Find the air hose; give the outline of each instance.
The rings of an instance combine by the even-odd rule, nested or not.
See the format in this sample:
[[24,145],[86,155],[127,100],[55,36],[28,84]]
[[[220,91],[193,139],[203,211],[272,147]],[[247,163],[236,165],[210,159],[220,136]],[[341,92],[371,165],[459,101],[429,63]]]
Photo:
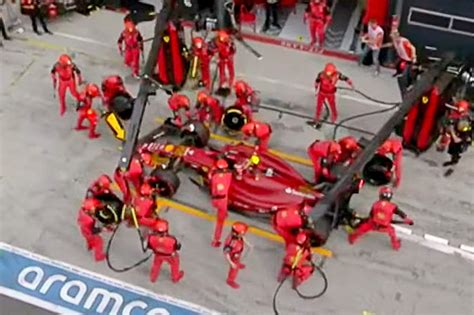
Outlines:
[[[324,284],[324,285],[323,289],[319,292],[313,295],[305,295],[301,293],[298,289],[298,287],[294,288],[294,289],[299,297],[306,300],[310,300],[318,298],[322,296],[327,291],[328,285],[328,281],[326,276],[323,270],[319,266],[315,265],[315,268],[321,276],[323,280]],[[283,284],[289,276],[287,276],[281,280],[278,285],[274,293],[273,298],[272,304],[274,313],[275,315],[279,315],[280,313],[278,311],[277,304],[277,300],[278,294]]]
[[[144,263],[151,258],[152,254],[150,254],[137,262],[129,266],[122,268],[117,268],[113,266],[110,260],[110,252],[112,243],[114,239],[115,235],[119,228],[121,224],[117,224],[114,229],[110,238],[107,244],[106,251],[106,259],[108,267],[112,270],[119,273],[128,271],[139,266]],[[135,228],[136,228],[140,241],[143,254],[148,250],[143,247],[143,237],[141,234],[136,217],[135,209],[131,209],[132,216]],[[125,211],[122,211],[122,218],[123,220]]]
[[402,102],[394,102],[384,101],[371,97],[357,89],[355,89],[344,87],[338,87],[338,90],[345,90],[354,92],[369,100],[379,104],[388,105],[398,105]]

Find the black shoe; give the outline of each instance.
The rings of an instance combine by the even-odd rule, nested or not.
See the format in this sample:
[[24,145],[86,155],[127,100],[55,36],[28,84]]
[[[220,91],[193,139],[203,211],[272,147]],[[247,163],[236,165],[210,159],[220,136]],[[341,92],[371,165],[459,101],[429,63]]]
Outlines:
[[267,25],[266,25],[262,28],[262,32],[265,33],[269,30],[269,26]]
[[43,34],[39,31],[34,31],[37,35],[41,36]]
[[54,35],[54,33],[50,32],[52,31],[46,30],[46,33],[50,35]]
[[274,23],[273,26],[280,30],[283,28],[277,23]]
[[6,40],[12,40],[12,38],[8,36],[3,38]]

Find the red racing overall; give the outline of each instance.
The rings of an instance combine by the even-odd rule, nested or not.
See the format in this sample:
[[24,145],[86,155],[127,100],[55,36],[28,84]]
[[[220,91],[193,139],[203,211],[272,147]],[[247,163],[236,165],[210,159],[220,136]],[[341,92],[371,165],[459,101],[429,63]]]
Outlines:
[[219,101],[215,98],[203,92],[198,92],[198,102],[196,107],[197,109],[197,113],[199,121],[203,122],[209,122],[213,121],[217,125],[219,125],[221,121],[223,113],[223,109],[221,106]]
[[395,177],[395,181],[394,186],[397,187],[399,186],[401,179],[401,171],[402,155],[403,151],[402,142],[397,139],[392,138],[385,141],[382,145],[377,151],[377,155],[378,154],[388,157],[392,154],[392,159]]
[[111,193],[111,186],[112,182],[111,178],[107,175],[103,174],[88,187],[87,193],[88,197],[93,198],[100,195],[109,194]]
[[224,246],[224,252],[236,267],[234,269],[231,264],[227,278],[227,284],[234,288],[239,288],[239,285],[235,281],[239,270],[245,268],[245,265],[240,262],[241,256],[244,249],[244,241],[242,237],[231,233],[225,241]]
[[300,245],[296,243],[291,243],[286,249],[286,253],[283,261],[283,265],[279,277],[279,281],[283,280],[287,276],[293,275],[293,288],[295,288],[301,284],[311,276],[314,271],[314,266],[312,262],[311,248],[308,241],[304,245]]
[[265,123],[255,121],[251,121],[244,125],[241,130],[244,136],[244,139],[248,139],[250,137],[257,137],[257,152],[264,152],[268,150],[268,145],[271,137],[272,129],[270,125]]
[[[134,76],[139,76],[140,54],[143,50],[143,38],[140,32],[136,29],[135,25],[131,22],[126,22],[125,25],[126,29],[122,31],[118,40],[118,46],[120,54],[124,56],[124,61],[127,66],[131,68]],[[123,48],[123,43],[125,43],[125,48]]]
[[333,179],[330,173],[330,166],[337,161],[339,156],[341,152],[341,149],[338,143],[334,141],[321,141],[317,140],[311,144],[308,149],[307,152],[313,164],[314,172],[314,180],[316,184],[320,183],[322,181],[329,180]]
[[[222,32],[226,35],[221,34],[220,33],[216,39],[216,45],[218,57],[219,84],[219,88],[224,88],[226,81],[228,88],[232,87],[235,75],[234,70],[234,55],[236,51],[235,45],[232,41],[230,37],[227,33]],[[226,70],[227,68],[228,76],[226,76]]]
[[213,240],[212,245],[216,247],[220,246],[220,241],[222,233],[224,222],[228,215],[228,194],[232,180],[232,174],[230,170],[225,170],[215,169],[212,173],[210,180],[212,201],[212,205],[216,208],[217,212],[217,217]]
[[318,1],[311,1],[308,6],[308,10],[305,14],[305,20],[309,20],[309,30],[311,38],[311,42],[310,45],[313,46],[317,42],[319,47],[322,48],[324,45],[326,28],[330,21],[330,17],[329,10],[326,3]]
[[206,42],[200,37],[193,38],[192,55],[198,59],[200,67],[201,75],[201,81],[204,86],[209,92],[211,88],[210,71],[210,62],[212,58],[212,53],[209,48]]
[[303,218],[302,214],[298,208],[290,208],[288,209],[282,209],[275,212],[272,218],[272,226],[275,231],[284,239],[285,245],[285,249],[290,244],[295,242],[296,234],[295,232],[304,227],[305,223],[305,219]]
[[152,189],[149,184],[145,183],[140,186],[139,194],[136,194],[133,200],[133,205],[136,211],[138,221],[139,225],[146,226],[152,228],[154,223],[156,222],[155,213],[157,206],[153,193]]
[[339,72],[336,69],[333,64],[327,64],[325,70],[319,73],[317,77],[315,82],[315,86],[317,93],[316,111],[315,120],[319,121],[325,100],[328,104],[330,109],[331,119],[333,123],[337,120],[338,115],[335,100],[336,87],[338,80],[346,81],[350,85],[352,85],[350,79]]
[[175,92],[168,100],[168,105],[174,116],[174,122],[177,126],[181,127],[183,126],[185,122],[182,116],[182,112],[184,111],[184,115],[186,119],[190,119],[191,118],[190,107],[190,101],[188,97],[184,95],[176,93]]
[[[100,93],[98,94],[93,94],[89,93],[88,89],[89,85],[87,85],[85,90],[80,96],[80,101],[82,105],[79,107],[78,112],[79,115],[75,129],[78,130],[82,130],[89,129],[89,138],[91,139],[101,137],[96,131],[98,120],[98,116],[96,112],[92,107],[93,103],[93,98],[100,97]],[[83,125],[84,120],[88,120],[89,124],[89,128],[84,126]]]
[[113,76],[109,76],[102,81],[102,86],[101,86],[103,98],[103,103],[107,110],[112,110],[110,102],[118,93],[127,93],[125,86],[121,77],[117,75],[111,75]]
[[378,200],[373,204],[369,218],[361,223],[353,233],[348,236],[349,243],[352,244],[360,237],[370,231],[374,231],[386,233],[389,235],[393,249],[398,250],[400,247],[400,240],[397,239],[395,230],[391,224],[392,222],[393,214],[397,214],[404,219],[404,223],[412,224],[412,220],[408,219],[405,213],[398,209],[397,205],[387,200]]
[[85,239],[87,243],[87,250],[94,250],[94,256],[96,261],[100,261],[105,259],[105,255],[103,251],[103,241],[100,235],[99,236],[100,229],[96,227],[97,220],[93,217],[92,213],[96,211],[97,207],[100,207],[100,203],[97,199],[89,198],[84,200],[81,208],[78,213],[77,221],[79,225],[81,233]]
[[255,92],[251,86],[242,80],[238,80],[235,84],[235,90],[236,100],[234,106],[240,109],[246,115],[248,122],[252,121],[252,109],[251,105],[253,101],[255,96]]
[[180,244],[174,236],[169,235],[166,233],[162,234],[158,233],[156,234],[150,234],[148,238],[148,246],[154,253],[154,258],[150,274],[150,281],[154,282],[158,279],[162,263],[166,262],[170,264],[171,272],[171,278],[174,283],[178,282],[183,276],[184,272],[180,270],[179,266],[180,262],[178,251],[181,246]]
[[82,82],[81,72],[80,71],[75,64],[71,62],[67,63],[62,63],[61,64],[59,60],[53,67],[51,71],[51,75],[53,82],[53,86],[56,91],[56,86],[57,88],[59,100],[60,110],[60,116],[64,115],[66,108],[66,103],[65,98],[66,94],[66,90],[69,89],[74,98],[78,101],[80,100],[80,96],[77,91],[76,84],[81,84]]

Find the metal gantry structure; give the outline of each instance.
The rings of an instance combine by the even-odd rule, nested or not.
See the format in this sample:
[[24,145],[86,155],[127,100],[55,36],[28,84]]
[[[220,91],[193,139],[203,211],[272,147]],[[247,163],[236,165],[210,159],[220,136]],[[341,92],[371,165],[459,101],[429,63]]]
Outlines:
[[[355,161],[342,175],[326,194],[322,200],[317,203],[310,215],[315,222],[335,210],[334,216],[337,217],[337,213],[338,209],[333,209],[339,198],[353,185],[355,176],[360,173],[364,166],[370,161],[381,144],[390,137],[396,126],[401,122],[412,107],[421,97],[431,89],[436,79],[444,72],[447,67],[454,59],[454,54],[448,54],[438,62],[425,72],[415,84],[412,90],[405,95],[403,100],[398,109],[372,138],[366,145]],[[156,17],[155,32],[151,47],[148,54],[141,80],[138,94],[134,102],[133,112],[128,127],[126,139],[118,165],[118,168],[124,171],[128,169],[137,145],[140,133],[140,129],[148,100],[149,95],[155,95],[160,86],[155,83],[157,82],[151,79],[156,65],[158,53],[168,22],[173,19],[180,18],[177,15],[179,11],[175,10],[176,1],[170,0],[164,0],[162,9]]]

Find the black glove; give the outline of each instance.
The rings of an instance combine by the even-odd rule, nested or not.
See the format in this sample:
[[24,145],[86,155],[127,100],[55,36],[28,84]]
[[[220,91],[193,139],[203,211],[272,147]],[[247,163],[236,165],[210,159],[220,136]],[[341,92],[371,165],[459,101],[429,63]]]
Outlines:
[[92,231],[92,235],[93,234],[95,235],[100,233],[102,229],[99,227],[93,227]]
[[177,242],[175,246],[177,248],[175,249],[179,251],[181,248],[181,243]]

